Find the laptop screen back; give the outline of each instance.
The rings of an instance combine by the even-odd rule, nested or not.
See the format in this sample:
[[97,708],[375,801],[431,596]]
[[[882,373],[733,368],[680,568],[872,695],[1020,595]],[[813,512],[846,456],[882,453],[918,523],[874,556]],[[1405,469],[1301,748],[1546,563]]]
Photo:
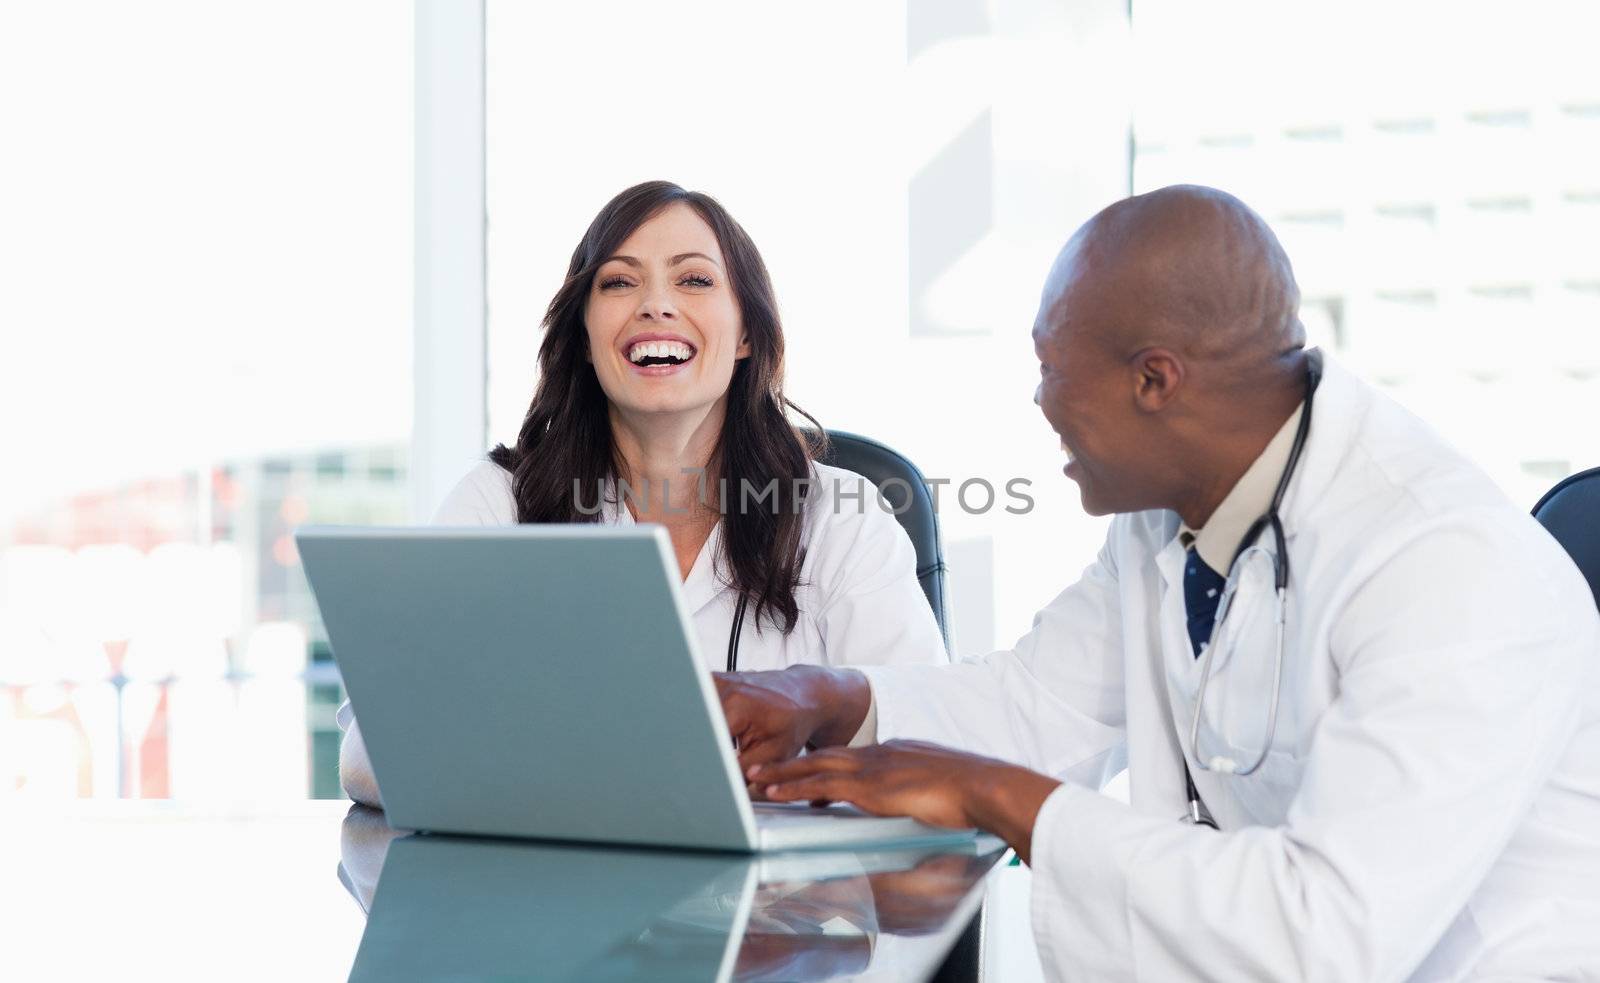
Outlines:
[[479,529],[307,528],[296,534],[299,550],[369,752],[391,824],[412,829],[572,840],[745,850],[754,846],[754,823],[712,683],[695,656],[667,535],[660,527],[520,526]]

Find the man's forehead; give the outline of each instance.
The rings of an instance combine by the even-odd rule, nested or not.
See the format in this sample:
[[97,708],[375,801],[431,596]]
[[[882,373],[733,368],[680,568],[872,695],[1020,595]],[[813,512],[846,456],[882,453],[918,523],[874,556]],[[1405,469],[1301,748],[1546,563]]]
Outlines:
[[1060,308],[1053,312],[1046,312],[1036,321],[1032,336],[1034,351],[1041,362],[1062,363],[1075,357],[1077,347],[1083,343],[1085,320],[1061,316]]
[[1052,275],[1047,281],[1033,325],[1032,335],[1036,350],[1053,349],[1063,342],[1072,324],[1080,320],[1088,291],[1082,280],[1074,276],[1056,276],[1052,269]]

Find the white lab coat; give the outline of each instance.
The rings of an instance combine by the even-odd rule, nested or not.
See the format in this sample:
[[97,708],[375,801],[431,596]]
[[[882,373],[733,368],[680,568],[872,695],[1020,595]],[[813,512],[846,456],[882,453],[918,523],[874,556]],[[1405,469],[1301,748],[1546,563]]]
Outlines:
[[[803,528],[804,555],[796,598],[800,618],[790,634],[763,622],[758,631],[751,604],[740,636],[737,667],[741,670],[776,670],[799,664],[846,666],[948,663],[943,638],[917,578],[915,550],[901,525],[879,500],[876,487],[860,474],[817,463]],[[737,596],[716,564],[722,530],[718,524],[681,585],[706,670],[725,670]],[[433,517],[433,525],[501,526],[517,523],[509,471],[485,460],[472,469],[451,491]],[[366,751],[348,701],[337,711],[338,724],[347,731],[342,754],[367,772]],[[628,509],[610,501],[599,516],[604,523],[631,525],[635,521]],[[729,506],[736,504],[737,489],[729,490]]]
[[[1187,807],[1181,755],[1187,750],[1200,669],[1186,633],[1178,518],[1168,511],[1117,516],[1097,562],[1044,610],[1015,648],[941,670],[869,669],[880,737],[941,740],[1016,761],[1067,781],[1043,804],[1032,837],[1034,931],[1044,965],[1054,978],[1108,980],[1319,980],[1600,979],[1600,617],[1585,583],[1559,545],[1475,468],[1414,418],[1328,358],[1303,458],[1281,509],[1292,567],[1282,704],[1269,759],[1255,775],[1227,777],[1196,769],[1195,782],[1223,832],[1179,823]],[[1235,685],[1221,690],[1221,659],[1206,698],[1211,731],[1243,741],[1250,712],[1265,721],[1272,649],[1245,645],[1234,653]],[[1092,792],[1127,764],[1132,807]]]

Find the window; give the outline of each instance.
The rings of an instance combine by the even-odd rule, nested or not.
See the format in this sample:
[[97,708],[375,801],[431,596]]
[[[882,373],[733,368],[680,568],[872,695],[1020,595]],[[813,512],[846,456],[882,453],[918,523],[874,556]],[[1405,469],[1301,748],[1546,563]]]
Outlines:
[[406,447],[411,424],[411,9],[386,2],[239,4],[80,2],[6,5],[0,13],[0,114],[11,150],[0,158],[0,255],[8,286],[0,294],[0,414],[5,420],[6,480],[0,484],[0,795],[263,797],[337,794],[330,710],[341,695],[289,534],[301,522],[406,521]]
[[[1071,229],[1127,190],[1127,106],[1111,79],[1126,71],[1126,4],[1120,0],[866,4],[832,0],[800,6],[722,2],[698,4],[692,18],[676,7],[638,0],[601,4],[533,5],[493,0],[486,7],[490,441],[513,441],[533,388],[540,319],[589,220],[610,197],[635,182],[663,178],[714,195],[746,226],[772,271],[786,331],[789,395],[828,426],[866,434],[902,450],[932,478],[945,478],[939,512],[947,542],[978,565],[993,562],[994,579],[952,577],[958,650],[972,653],[1012,639],[1098,546],[1104,525],[1081,515],[1054,437],[1031,402],[1036,375],[1029,335],[1044,274]],[[971,477],[991,483],[999,506],[973,515],[956,500],[960,484]],[[1036,507],[1026,516],[1007,514],[1005,483],[1014,476],[1031,481]],[[986,497],[972,485],[966,503],[977,509]],[[1058,554],[1037,549],[1041,537],[1060,545]]]
[[[1134,117],[1134,185],[1137,192],[1181,181],[1209,183],[1238,194],[1270,222],[1291,256],[1303,290],[1302,318],[1312,336],[1445,433],[1493,476],[1513,499],[1530,507],[1555,478],[1555,466],[1578,468],[1600,463],[1600,431],[1586,424],[1600,389],[1600,253],[1594,176],[1600,147],[1591,54],[1581,40],[1600,27],[1593,4],[1555,1],[1534,8],[1445,4],[1262,2],[1194,6],[1173,0],[1138,0],[1132,7],[1138,81]],[[1250,140],[1250,152],[1220,158],[1209,133],[1231,133]],[[1345,221],[1315,221],[1338,212]]]

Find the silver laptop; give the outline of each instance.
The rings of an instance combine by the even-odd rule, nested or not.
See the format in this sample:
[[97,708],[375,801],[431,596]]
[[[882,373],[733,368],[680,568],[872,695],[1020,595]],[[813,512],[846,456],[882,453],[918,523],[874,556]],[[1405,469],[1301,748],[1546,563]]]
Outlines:
[[440,832],[756,852],[887,842],[906,844],[972,836],[903,819],[870,817],[848,808],[750,803],[712,680],[698,658],[668,536],[660,526],[527,525],[486,528],[309,527],[296,532],[299,552],[365,740],[392,826]]

